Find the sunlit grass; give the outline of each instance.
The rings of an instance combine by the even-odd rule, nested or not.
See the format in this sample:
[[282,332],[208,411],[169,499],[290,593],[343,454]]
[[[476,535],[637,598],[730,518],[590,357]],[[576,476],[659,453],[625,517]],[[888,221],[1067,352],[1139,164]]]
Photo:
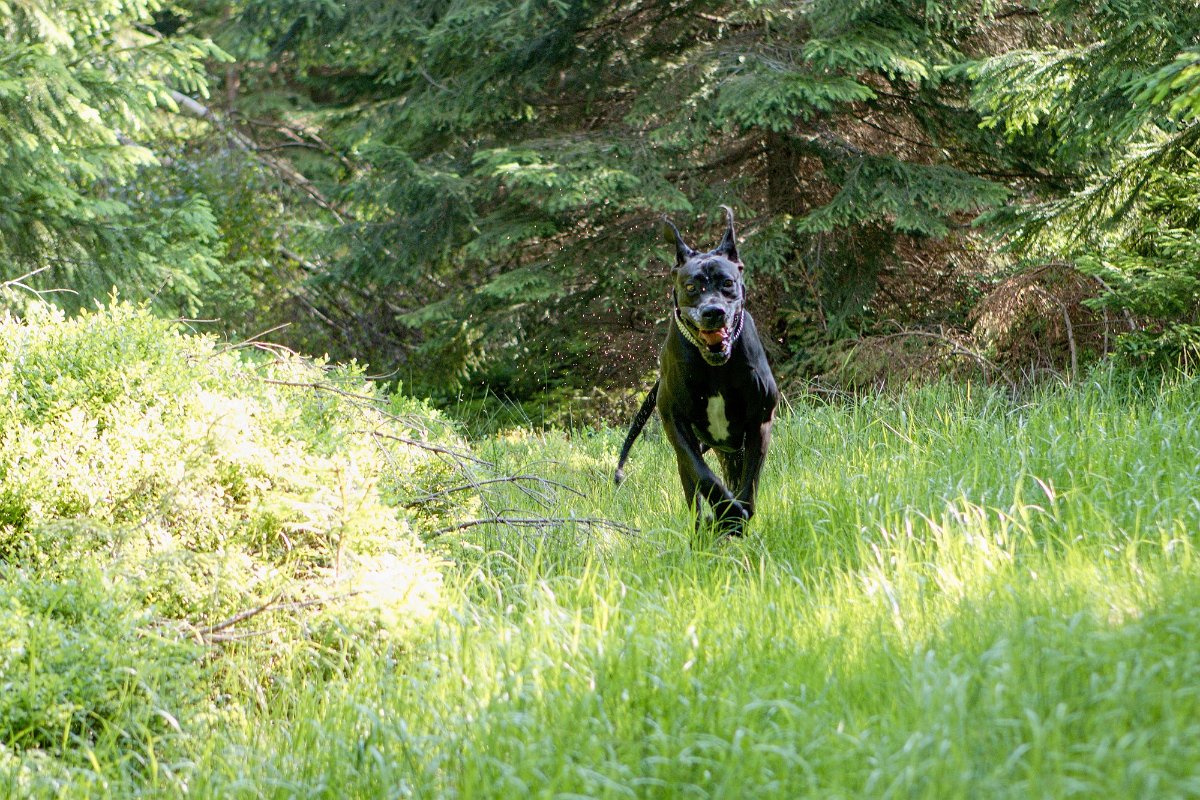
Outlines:
[[1016,403],[995,392],[944,387],[843,405],[801,405],[780,421],[752,534],[742,541],[712,542],[690,530],[664,442],[639,442],[627,485],[614,490],[608,478],[620,433],[512,435],[484,443],[481,453],[525,472],[533,464],[584,491],[546,514],[615,518],[638,526],[640,536],[582,529],[541,536],[497,531],[452,548],[457,562],[445,581],[452,612],[417,650],[402,652],[363,650],[329,684],[293,686],[286,713],[273,706],[251,714],[197,764],[192,788],[200,794],[374,796],[799,797],[1179,796],[1200,793],[1193,766],[1200,762],[1200,584],[1194,562],[1200,429],[1193,414],[1200,390],[1187,383],[1144,392],[1105,379],[1099,385],[1051,390]]
[[1200,582],[1194,539],[1200,523],[1200,385],[1182,382],[1146,388],[1105,376],[1092,384],[1051,388],[1016,401],[989,389],[944,386],[835,405],[799,403],[779,420],[757,515],[745,540],[720,541],[691,529],[668,446],[654,431],[635,448],[627,482],[617,490],[610,477],[623,431],[511,432],[479,443],[476,452],[511,474],[538,473],[573,487],[544,509],[515,487],[491,505],[515,516],[608,519],[635,526],[637,534],[568,523],[551,532],[477,528],[432,543],[446,557],[438,616],[419,639],[369,640],[354,631],[300,631],[310,641],[265,664],[253,642],[226,649],[206,691],[216,700],[209,722],[165,740],[159,763],[132,764],[119,751],[97,752],[92,769],[32,784],[52,795],[55,786],[121,795],[139,793],[226,797],[1169,797],[1200,794]]

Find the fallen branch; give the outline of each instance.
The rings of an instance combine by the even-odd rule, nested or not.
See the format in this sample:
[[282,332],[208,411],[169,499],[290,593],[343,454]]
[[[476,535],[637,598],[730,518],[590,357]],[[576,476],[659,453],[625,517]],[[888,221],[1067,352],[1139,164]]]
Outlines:
[[[328,383],[300,381],[290,381],[279,379],[263,378],[256,379],[269,384],[310,389],[318,391],[327,391],[349,399],[354,402],[357,407],[366,409],[384,418],[412,427],[422,427],[417,418],[404,416],[395,414],[381,407],[381,397],[349,391]],[[490,462],[481,462],[491,466]]]
[[456,459],[494,468],[494,463],[473,456],[430,443],[393,434],[387,434],[377,431],[356,431],[356,433],[364,433],[376,437],[391,440],[428,451],[449,456]]
[[[466,452],[378,429],[353,431],[373,437],[388,459],[393,456],[380,440],[391,441],[420,449],[451,460],[467,483],[431,493],[405,503],[405,507],[412,508],[454,493],[473,490],[479,498],[485,511],[490,517],[469,521],[435,531],[430,535],[434,537],[488,523],[503,524],[520,527],[543,528],[573,523],[589,527],[606,527],[627,534],[637,534],[637,528],[607,520],[592,518],[511,518],[504,516],[505,511],[494,507],[484,487],[504,483],[510,484],[544,508],[549,508],[552,498],[525,485],[530,482],[567,491],[582,497],[583,492],[562,483],[530,474],[511,476],[496,476],[497,465]],[[376,397],[346,390],[326,383],[258,378],[265,383],[329,392],[345,397],[361,409],[403,424],[404,419],[380,407],[380,400]],[[472,466],[476,466],[492,472],[493,477],[479,478]]]
[[241,611],[222,621],[208,626],[199,626],[189,625],[197,637],[210,643],[245,638],[256,635],[262,635],[263,632],[243,632],[224,634],[232,627],[267,612],[282,610],[297,610],[341,600],[355,595],[360,592],[354,591],[328,598],[314,598],[302,601],[280,602],[278,595],[255,607]]
[[581,497],[585,496],[583,492],[559,482],[533,475],[516,475],[482,480],[469,484],[454,487],[435,492],[416,498],[405,503],[405,507],[410,508],[430,502],[451,494],[471,490],[477,490],[482,486],[503,483],[514,483],[523,493],[542,503],[545,497],[535,497],[530,490],[520,485],[520,481],[528,481],[551,486],[565,490]]
[[287,327],[292,323],[286,322],[267,329],[251,336],[241,341],[232,343],[215,351],[207,357],[210,359],[218,357],[235,350],[247,348],[269,348],[270,352],[281,351],[295,355],[295,351],[282,345],[258,341],[262,337]]
[[483,525],[492,524],[521,528],[535,528],[539,529],[565,526],[571,524],[594,528],[606,528],[630,535],[638,534],[638,530],[630,525],[600,518],[579,518],[571,517],[549,518],[523,518],[494,517],[469,520],[430,532],[429,537],[435,537]]
[[196,628],[196,632],[203,637],[207,637],[213,634],[231,627],[239,623],[272,609],[278,602],[279,596],[275,596],[260,605],[250,609],[239,612],[231,617],[213,625]]
[[[327,391],[349,398],[374,404],[379,401],[375,397],[345,390],[329,384],[315,382],[293,381],[265,378],[257,379],[268,384]],[[383,413],[382,409],[376,409]]]
[[34,288],[25,283],[26,280],[46,270],[52,268],[50,264],[31,271],[12,279],[0,283],[0,289],[17,288],[23,289],[30,292],[40,298],[43,294],[60,293],[65,293],[78,294],[74,290],[63,288],[40,290]]

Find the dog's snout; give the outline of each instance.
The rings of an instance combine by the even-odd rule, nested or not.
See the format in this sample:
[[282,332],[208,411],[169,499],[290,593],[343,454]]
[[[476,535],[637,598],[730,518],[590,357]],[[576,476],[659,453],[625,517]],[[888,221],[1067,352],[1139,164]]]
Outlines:
[[726,316],[726,311],[723,307],[715,305],[709,305],[702,308],[700,312],[700,317],[701,321],[706,327],[713,328],[721,327],[724,324]]

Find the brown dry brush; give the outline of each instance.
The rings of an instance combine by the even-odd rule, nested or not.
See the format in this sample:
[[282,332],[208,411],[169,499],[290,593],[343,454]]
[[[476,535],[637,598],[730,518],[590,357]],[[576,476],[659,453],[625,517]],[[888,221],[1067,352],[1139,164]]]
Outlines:
[[[1138,321],[1128,312],[1117,312],[1088,304],[1107,290],[1103,283],[1066,262],[1046,262],[989,283],[979,262],[968,271],[973,287],[938,285],[930,281],[931,269],[914,269],[926,254],[916,248],[904,258],[905,267],[884,277],[876,297],[881,317],[893,319],[892,323],[848,342],[816,384],[851,391],[890,389],[945,378],[1003,383],[1013,389],[1049,376],[1072,379],[1088,364],[1113,351],[1119,335],[1138,328]],[[924,300],[934,306],[958,295],[962,303],[972,291],[983,294],[968,310],[964,325],[903,323],[919,315],[907,313]],[[948,283],[963,280],[964,271],[947,270]]]
[[1070,263],[1055,261],[1025,269],[999,282],[973,309],[970,317],[972,338],[1008,372],[1033,379],[1047,373],[1075,377],[1084,365],[1112,351],[1118,336],[1138,327],[1129,313],[1115,314],[1104,308],[1097,309],[1085,302],[1099,296],[1106,289],[1099,279],[1082,273]]

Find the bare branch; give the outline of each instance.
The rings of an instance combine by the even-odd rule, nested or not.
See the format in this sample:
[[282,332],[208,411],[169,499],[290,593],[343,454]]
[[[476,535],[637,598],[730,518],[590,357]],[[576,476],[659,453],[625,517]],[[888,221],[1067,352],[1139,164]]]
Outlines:
[[359,594],[359,591],[352,591],[326,598],[313,598],[301,601],[279,602],[278,595],[255,607],[241,611],[226,619],[209,626],[190,626],[197,636],[211,643],[246,638],[265,633],[261,631],[226,633],[232,627],[267,612],[283,610],[287,611],[298,610],[314,606],[340,601]]
[[364,433],[376,437],[394,441],[436,453],[450,456],[457,459],[491,467],[496,465],[483,459],[434,444],[393,434],[387,434],[377,431],[357,431],[357,433]]
[[428,536],[435,537],[458,531],[489,524],[539,529],[561,527],[572,524],[593,528],[608,528],[624,534],[634,535],[638,533],[637,529],[625,524],[600,518],[577,518],[573,517],[537,518],[492,517],[469,520],[431,532]]
[[546,505],[544,496],[536,495],[527,488],[520,485],[520,481],[529,481],[562,489],[581,497],[584,496],[583,492],[559,482],[533,475],[516,475],[482,480],[466,485],[458,486],[431,493],[405,503],[405,507],[413,507],[433,501],[450,494],[473,489],[478,490],[481,486],[505,483],[517,484],[517,488],[543,505]]
[[287,183],[310,197],[322,208],[328,211],[342,224],[355,218],[348,210],[331,202],[323,194],[310,180],[287,162],[267,154],[249,137],[225,124],[224,120],[210,108],[178,91],[171,91],[170,95],[182,111],[193,117],[206,121],[223,132],[234,146],[250,154],[268,166]]
[[258,606],[237,613],[225,620],[209,626],[197,627],[197,633],[202,636],[207,637],[213,634],[231,627],[239,623],[272,609],[278,605],[279,596],[275,596]]
[[[449,459],[465,480],[465,484],[430,493],[403,504],[410,509],[454,493],[474,490],[489,517],[459,523],[427,534],[431,538],[485,524],[501,524],[517,527],[543,529],[573,524],[591,528],[606,528],[630,535],[639,533],[635,527],[600,518],[506,517],[507,510],[494,508],[486,487],[504,484],[511,485],[544,508],[551,507],[553,498],[526,485],[530,483],[563,490],[583,497],[583,492],[567,485],[531,474],[521,474],[509,476],[495,475],[499,470],[496,464],[457,449],[374,428],[353,431],[371,437],[377,442],[387,458],[393,458],[383,441],[399,442]],[[265,383],[330,392],[345,397],[362,410],[404,424],[404,419],[380,407],[380,398],[346,390],[326,383],[260,378]],[[490,477],[479,478],[476,467],[493,473]]]
[[41,290],[36,289],[26,284],[26,280],[46,270],[51,268],[51,265],[46,265],[17,277],[0,283],[0,289],[17,288],[23,289],[32,293],[40,298],[43,294],[60,293],[65,293],[78,294],[73,290],[64,288],[60,288]]

